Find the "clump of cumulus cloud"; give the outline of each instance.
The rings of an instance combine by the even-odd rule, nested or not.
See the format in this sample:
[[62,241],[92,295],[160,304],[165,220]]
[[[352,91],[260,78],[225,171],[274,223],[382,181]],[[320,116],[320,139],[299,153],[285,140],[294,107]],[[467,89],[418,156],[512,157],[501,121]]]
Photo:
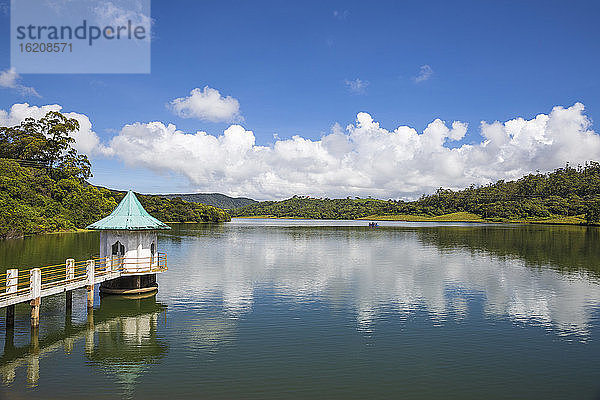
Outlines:
[[240,106],[238,100],[230,96],[223,97],[218,90],[206,86],[202,89],[196,88],[191,91],[189,96],[174,99],[169,104],[169,108],[177,115],[183,118],[194,118],[205,121],[216,122],[238,122],[243,120],[240,111]]
[[[580,102],[568,107],[554,107],[549,114],[540,114],[531,119],[517,118],[505,122],[481,123],[479,130],[481,141],[469,144],[461,143],[468,129],[467,124],[459,121],[447,122],[435,118],[421,133],[409,126],[400,126],[392,130],[384,128],[367,113],[359,113],[354,123],[344,127],[337,124],[317,141],[297,135],[287,139],[278,139],[270,146],[257,145],[254,133],[237,124],[231,125],[217,136],[201,131],[190,133],[183,132],[174,125],[161,122],[137,122],[126,125],[106,144],[101,144],[86,115],[74,113],[66,114],[79,120],[82,127],[77,134],[77,146],[81,151],[113,156],[132,166],[139,166],[162,172],[173,172],[188,177],[192,189],[249,196],[258,199],[279,199],[298,194],[334,197],[344,197],[350,195],[386,198],[414,198],[443,186],[457,189],[473,184],[484,184],[501,179],[513,179],[537,170],[545,171],[564,166],[566,162],[579,163],[597,159],[600,152],[600,135],[595,134]],[[61,111],[58,105],[39,107],[15,104],[8,113],[0,110],[0,124],[8,120],[13,124],[27,116],[40,116],[49,110]]]
[[385,129],[367,113],[358,113],[355,123],[343,128],[338,125],[317,141],[298,136],[276,140],[272,146],[257,145],[253,132],[239,125],[231,125],[218,137],[205,132],[187,133],[178,130],[175,125],[157,122],[127,124],[108,145],[115,155],[128,164],[183,174],[197,189],[247,195],[260,199],[282,198],[296,194],[308,194],[322,196],[370,195],[382,198],[412,198],[440,187],[462,188],[471,184],[484,184],[500,179],[511,179],[536,170],[549,170],[563,166],[568,161],[576,163],[598,158],[600,151],[600,136],[590,129],[590,121],[584,114],[584,106],[578,103],[568,108],[556,107],[548,114],[541,114],[530,120],[518,118],[504,122],[481,123],[480,130],[482,139],[479,143],[447,146],[449,142],[461,141],[467,130],[467,124],[457,121],[449,124],[437,118],[420,133],[407,125],[391,130]]

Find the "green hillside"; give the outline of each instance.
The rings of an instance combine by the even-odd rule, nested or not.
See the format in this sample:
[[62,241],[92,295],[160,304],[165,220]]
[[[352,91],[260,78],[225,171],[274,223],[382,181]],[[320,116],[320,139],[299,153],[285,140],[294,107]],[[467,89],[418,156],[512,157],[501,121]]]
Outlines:
[[157,194],[157,196],[169,199],[180,198],[185,201],[209,205],[223,209],[232,209],[242,207],[251,204],[256,203],[256,200],[242,197],[232,197],[218,193],[197,193],[193,194]]
[[[38,233],[72,230],[84,227],[110,213],[122,197],[121,193],[89,185],[86,181],[91,175],[91,165],[86,155],[78,154],[72,146],[74,140],[70,134],[79,128],[77,121],[56,112],[51,112],[39,120],[29,118],[16,127],[0,127],[0,238],[9,238]],[[186,202],[180,199],[169,200],[155,196],[139,196],[140,201],[150,214],[164,221],[173,222],[217,222],[230,220],[230,216],[225,211],[203,204]]]

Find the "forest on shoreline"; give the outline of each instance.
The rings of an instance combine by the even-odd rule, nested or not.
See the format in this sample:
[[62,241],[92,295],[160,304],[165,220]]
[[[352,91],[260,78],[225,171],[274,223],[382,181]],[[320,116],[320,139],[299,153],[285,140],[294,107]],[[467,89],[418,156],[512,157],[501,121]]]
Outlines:
[[[78,122],[57,112],[51,112],[38,120],[28,118],[19,125],[12,127],[0,127],[0,238],[15,238],[27,235],[80,229],[108,215],[126,193],[90,185],[87,181],[92,175],[91,164],[86,155],[80,154],[72,147],[74,140],[71,134],[79,128]],[[168,199],[150,195],[138,195],[140,202],[151,215],[165,222],[221,222],[230,220],[229,214],[221,209],[198,203],[187,202],[179,198]]]
[[342,199],[314,198],[307,196],[297,196],[281,201],[265,201],[230,210],[232,217],[259,217],[329,219],[375,219],[425,221],[429,220],[438,221],[539,222],[575,224],[598,224],[600,220],[600,162],[589,162],[582,166],[573,167],[568,165],[548,173],[529,174],[517,180],[509,181],[500,180],[492,184],[477,187],[473,185],[468,188],[456,191],[440,188],[434,194],[421,196],[417,201],[388,200],[349,198]]

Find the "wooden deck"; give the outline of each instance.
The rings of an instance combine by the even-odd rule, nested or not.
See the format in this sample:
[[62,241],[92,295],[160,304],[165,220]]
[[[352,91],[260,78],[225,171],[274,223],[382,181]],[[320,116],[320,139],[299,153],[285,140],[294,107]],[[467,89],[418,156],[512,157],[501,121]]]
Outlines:
[[163,272],[167,270],[167,259],[165,253],[159,253],[153,258],[118,258],[110,257],[79,261],[72,259],[67,259],[64,264],[28,269],[10,269],[4,274],[0,274],[0,308],[2,308],[24,302],[39,303],[43,297],[70,291],[81,288],[91,289],[93,294],[93,285],[124,276],[143,275]]

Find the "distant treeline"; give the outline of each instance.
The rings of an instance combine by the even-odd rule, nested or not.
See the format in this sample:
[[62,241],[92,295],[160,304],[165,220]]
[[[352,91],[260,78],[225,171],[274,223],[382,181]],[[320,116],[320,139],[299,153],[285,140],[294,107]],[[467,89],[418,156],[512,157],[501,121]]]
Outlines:
[[230,209],[242,207],[251,204],[256,203],[256,200],[243,197],[232,197],[218,193],[194,193],[192,194],[164,194],[156,195],[167,199],[180,198],[185,201],[197,203],[201,203],[223,209]]
[[[144,208],[153,216],[164,222],[223,222],[230,221],[231,218],[227,212],[219,208],[204,204],[186,201],[179,197],[165,198],[161,195],[149,195],[135,194]],[[111,190],[112,194],[118,203],[127,193]]]
[[[86,180],[91,176],[91,164],[86,156],[78,153],[72,146],[74,140],[71,134],[79,128],[78,122],[56,112],[51,112],[39,120],[28,118],[16,127],[0,127],[0,238],[18,237],[29,234],[70,230],[81,228],[108,215],[116,206],[124,194],[88,184]],[[231,218],[226,212],[203,204],[186,202],[180,199],[165,199],[154,196],[139,196],[141,202],[150,214],[164,221],[173,222],[193,222],[227,221]]]
[[562,216],[571,216],[584,215],[587,223],[594,224],[600,222],[600,163],[590,162],[582,166],[572,167],[567,165],[552,172],[527,175],[517,180],[507,182],[503,180],[484,186],[472,186],[466,189],[457,191],[440,188],[435,194],[423,196],[417,200],[408,202],[404,201],[348,198],[344,199],[312,198],[298,195],[282,201],[264,201],[230,211],[233,216],[266,216],[296,218],[339,219],[353,219],[372,216],[395,215],[412,215],[435,216],[458,212],[469,212],[492,221],[540,219]]

